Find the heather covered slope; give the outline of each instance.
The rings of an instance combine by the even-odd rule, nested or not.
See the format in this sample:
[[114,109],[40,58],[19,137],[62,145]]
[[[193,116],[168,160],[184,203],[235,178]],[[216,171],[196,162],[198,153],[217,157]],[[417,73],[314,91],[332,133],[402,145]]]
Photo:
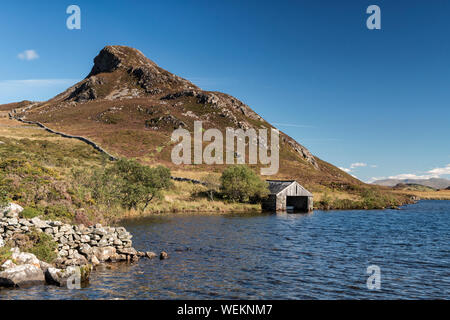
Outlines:
[[[91,72],[85,79],[53,98],[45,102],[28,104],[22,102],[15,110],[15,116],[28,120],[38,121],[55,130],[89,138],[114,155],[121,157],[136,158],[143,163],[151,165],[160,164],[168,166],[179,176],[199,179],[209,172],[221,173],[226,165],[174,165],[171,160],[171,152],[175,143],[171,142],[171,135],[174,129],[181,127],[193,132],[194,121],[202,121],[204,129],[217,128],[225,135],[225,127],[245,129],[274,128],[248,106],[236,98],[224,93],[207,91],[202,90],[194,84],[159,67],[136,49],[120,46],[106,46],[95,59]],[[393,197],[389,190],[365,184],[334,166],[312,155],[309,150],[287,135],[280,131],[280,161],[278,174],[269,178],[295,179],[317,195],[318,207],[324,194],[324,207],[380,207],[405,200]],[[328,193],[334,194],[334,198],[328,199]],[[370,204],[365,204],[364,199],[370,199]],[[259,165],[251,165],[255,169],[259,169]]]
[[[50,100],[36,105],[25,112],[19,112],[18,116],[43,123],[52,128],[72,134],[85,136],[94,140],[111,152],[119,156],[136,157],[149,164],[158,163],[173,166],[170,157],[172,146],[170,139],[172,131],[180,126],[192,131],[194,121],[202,120],[204,129],[217,128],[224,132],[226,127],[246,129],[251,128],[269,128],[273,127],[249,107],[237,99],[224,93],[204,91],[192,83],[161,68],[136,49],[120,46],[106,46],[94,60],[94,65],[89,75],[82,81]],[[306,184],[327,184],[331,182],[356,185],[362,184],[358,180],[335,167],[313,156],[310,151],[288,136],[281,132],[280,147],[280,169],[278,178],[296,178]],[[174,168],[180,170],[210,170],[204,166],[184,166]],[[217,166],[213,169],[219,172],[223,166]]]

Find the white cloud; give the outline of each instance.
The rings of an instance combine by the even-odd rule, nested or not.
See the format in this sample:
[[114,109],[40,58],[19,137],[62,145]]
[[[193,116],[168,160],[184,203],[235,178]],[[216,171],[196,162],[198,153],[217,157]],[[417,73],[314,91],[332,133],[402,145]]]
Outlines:
[[[360,167],[367,167],[368,165],[368,164],[361,162],[355,162],[350,165],[350,168],[339,167],[339,169],[347,173],[353,172],[353,169]],[[376,165],[371,165],[370,167],[374,168],[378,167]]]
[[377,180],[392,179],[396,179],[400,180],[407,179],[424,179],[439,178],[444,175],[450,175],[450,164],[448,164],[444,167],[440,168],[435,168],[431,170],[424,172],[424,174],[407,173],[403,174],[394,175],[386,177],[373,177],[368,180],[367,179],[367,183],[371,183]]
[[398,175],[390,176],[387,178],[392,179],[401,179],[399,180],[408,179],[423,179],[436,178],[439,176],[437,175],[425,175],[407,174],[400,174]]
[[370,165],[371,168],[377,168],[379,166],[375,165]]
[[358,167],[366,167],[367,165],[366,163],[358,162],[354,163],[353,162],[350,166],[351,169]]
[[443,175],[450,175],[450,164],[447,164],[447,166],[442,168],[436,168],[429,171],[428,172],[428,173],[438,175],[438,176]]
[[39,56],[35,50],[26,50],[18,54],[18,58],[22,60],[26,60],[29,61],[34,60],[39,58]]

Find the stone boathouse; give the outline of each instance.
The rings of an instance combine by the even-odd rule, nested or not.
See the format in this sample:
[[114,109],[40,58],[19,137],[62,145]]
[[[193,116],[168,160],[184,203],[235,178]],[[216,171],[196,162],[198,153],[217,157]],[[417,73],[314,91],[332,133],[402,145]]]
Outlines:
[[270,195],[262,203],[262,209],[265,211],[273,211],[280,212],[284,211],[305,212],[311,212],[313,209],[313,195],[302,186],[296,180],[268,180]]

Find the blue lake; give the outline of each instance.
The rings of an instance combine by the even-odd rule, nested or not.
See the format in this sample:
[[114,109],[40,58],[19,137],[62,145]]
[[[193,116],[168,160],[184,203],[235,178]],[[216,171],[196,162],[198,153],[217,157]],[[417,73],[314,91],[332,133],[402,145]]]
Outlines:
[[[136,249],[144,251],[167,251],[170,257],[167,261],[142,259],[136,264],[114,264],[94,270],[89,286],[76,291],[49,286],[41,286],[25,289],[0,290],[0,299],[415,299],[450,298],[450,201],[421,201],[417,204],[405,206],[400,210],[350,211],[317,211],[311,214],[225,215],[163,216],[129,221],[122,224],[134,235],[133,244]],[[371,265],[377,265],[381,271],[381,290],[368,290],[366,283],[368,276],[367,267]]]

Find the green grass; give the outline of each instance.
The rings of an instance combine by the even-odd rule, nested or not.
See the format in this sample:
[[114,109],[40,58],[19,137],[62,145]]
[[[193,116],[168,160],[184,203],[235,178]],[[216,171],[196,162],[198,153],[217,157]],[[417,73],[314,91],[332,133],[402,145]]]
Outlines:
[[26,207],[20,214],[20,215],[22,218],[31,219],[38,216],[42,215],[42,212],[38,210],[35,208],[30,207]]
[[12,254],[10,245],[9,247],[8,245],[5,246],[0,248],[0,265],[1,265],[8,260],[11,259]]

